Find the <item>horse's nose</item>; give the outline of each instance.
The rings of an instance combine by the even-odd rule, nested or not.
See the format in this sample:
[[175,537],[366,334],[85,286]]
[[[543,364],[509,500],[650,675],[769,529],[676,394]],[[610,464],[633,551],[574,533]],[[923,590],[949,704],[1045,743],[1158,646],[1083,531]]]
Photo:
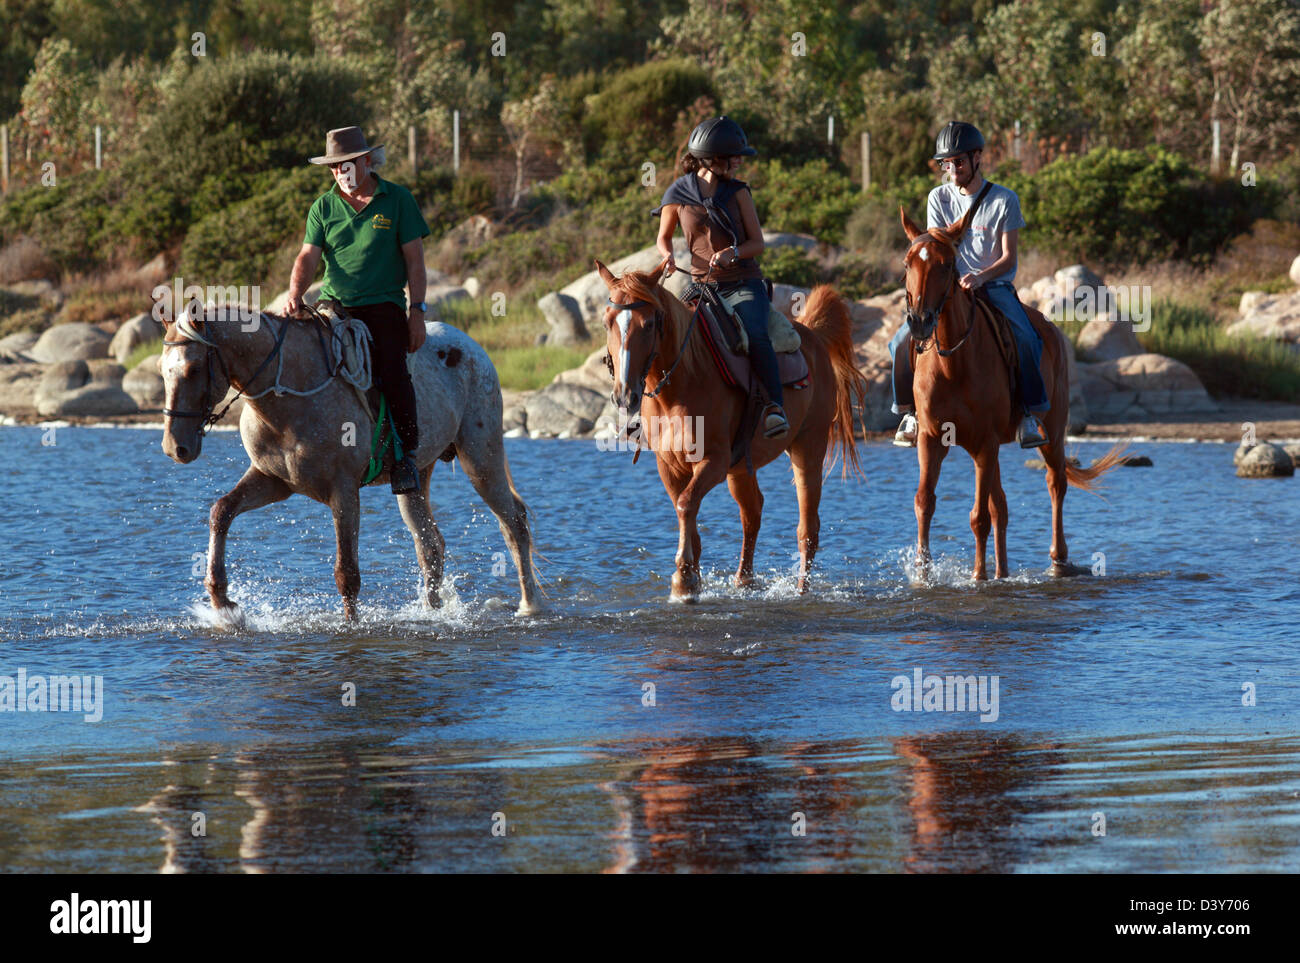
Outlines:
[[179,460],[183,462],[188,459],[189,450],[187,446],[181,445],[177,445],[175,449],[175,457]]

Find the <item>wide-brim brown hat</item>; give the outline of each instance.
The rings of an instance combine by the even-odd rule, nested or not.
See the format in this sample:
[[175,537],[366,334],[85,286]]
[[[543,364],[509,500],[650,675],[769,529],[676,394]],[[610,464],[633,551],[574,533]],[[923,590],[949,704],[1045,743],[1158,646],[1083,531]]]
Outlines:
[[361,128],[354,126],[330,130],[326,136],[326,155],[309,158],[311,164],[335,164],[360,157],[379,149],[384,145],[368,146]]

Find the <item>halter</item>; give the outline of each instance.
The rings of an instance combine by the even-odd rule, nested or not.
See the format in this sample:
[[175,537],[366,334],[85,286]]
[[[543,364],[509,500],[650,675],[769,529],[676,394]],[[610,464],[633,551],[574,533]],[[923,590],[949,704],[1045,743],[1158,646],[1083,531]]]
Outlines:
[[[923,353],[932,340],[939,356],[947,358],[957,351],[968,339],[974,328],[975,312],[973,303],[970,319],[965,332],[955,345],[947,349],[940,348],[937,337],[938,321],[946,304],[956,287],[958,273],[954,262],[952,274],[948,287],[935,311],[936,319],[935,328],[930,337],[922,341],[915,341],[917,353]],[[911,293],[905,289],[907,309],[906,316],[909,321],[918,316],[913,306]],[[935,241],[939,240],[927,231],[919,234],[912,240],[909,250],[924,239]]]
[[[607,298],[607,304],[621,309],[642,308],[654,308],[653,324],[655,328],[654,349],[647,358],[640,376],[639,382],[643,388],[652,362],[658,353],[658,348],[661,338],[664,313],[656,304],[642,300],[623,303]],[[684,356],[686,346],[691,336],[703,300],[702,296],[696,303],[686,332],[678,349],[677,356],[666,372],[662,376],[654,392],[645,392],[643,397],[656,398],[669,383],[672,374]],[[615,374],[612,358],[607,350],[605,357],[606,366],[613,378]],[[707,284],[713,269],[711,265],[702,284]]]
[[[202,420],[198,430],[201,437],[222,418],[233,404],[245,394],[245,388],[240,388],[235,396],[220,411],[214,413],[215,403],[211,401],[213,378],[212,359],[215,355],[222,374],[228,384],[233,384],[219,347],[213,342],[204,337],[194,326],[190,315],[187,311],[176,324],[175,330],[184,337],[178,340],[163,340],[164,346],[181,346],[196,342],[205,345],[206,383],[202,411],[185,411],[163,407],[162,412],[166,418],[198,418]],[[245,384],[251,384],[280,352],[288,329],[289,317],[281,318],[281,326],[273,348]]]

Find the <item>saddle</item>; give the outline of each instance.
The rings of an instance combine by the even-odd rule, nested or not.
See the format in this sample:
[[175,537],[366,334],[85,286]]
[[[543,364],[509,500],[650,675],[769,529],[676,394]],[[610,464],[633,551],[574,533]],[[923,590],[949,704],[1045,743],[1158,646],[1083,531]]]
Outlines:
[[[698,304],[700,332],[707,350],[725,384],[747,393],[747,402],[731,447],[731,466],[744,460],[751,471],[750,446],[761,416],[769,401],[766,391],[755,375],[748,356],[748,338],[740,319],[726,299],[712,287],[692,285],[683,302],[694,311]],[[788,319],[773,307],[769,313],[768,332],[776,352],[778,375],[784,387],[801,390],[810,386],[810,373],[806,359],[802,353],[800,336]]]
[[976,290],[974,302],[981,316],[989,327],[1005,365],[1005,373],[1008,379],[1009,389],[1013,412],[1020,410],[1018,367],[1018,351],[1011,322],[989,298],[982,287]]

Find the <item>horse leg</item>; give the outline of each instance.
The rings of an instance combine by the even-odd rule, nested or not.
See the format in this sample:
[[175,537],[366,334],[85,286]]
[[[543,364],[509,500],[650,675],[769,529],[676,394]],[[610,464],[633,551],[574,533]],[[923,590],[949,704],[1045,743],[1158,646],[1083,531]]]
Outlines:
[[1068,548],[1065,537],[1063,523],[1063,505],[1068,486],[1064,449],[1064,432],[1058,437],[1053,437],[1047,453],[1047,484],[1051,498],[1053,531],[1050,555],[1052,562],[1049,573],[1054,576],[1076,575],[1078,571],[1068,562]]
[[420,470],[419,477],[420,486],[418,491],[398,496],[398,506],[404,522],[412,535],[422,574],[421,603],[427,608],[437,608],[440,604],[439,589],[442,579],[445,544],[436,524],[429,499],[429,486],[433,468],[433,463]]
[[701,582],[700,569],[701,543],[697,525],[697,516],[703,497],[726,476],[726,466],[720,461],[707,458],[698,463],[690,480],[674,501],[679,520],[679,546],[676,558],[676,569],[672,581],[672,596],[687,602],[696,602]]
[[457,442],[457,457],[472,485],[497,518],[500,530],[509,549],[517,571],[521,596],[516,615],[534,615],[542,612],[532,565],[532,545],[526,505],[513,487],[501,437],[498,417],[494,436],[490,427],[481,431],[464,428]]
[[801,439],[789,449],[799,507],[799,521],[797,531],[797,541],[800,560],[797,590],[800,594],[806,593],[812,565],[819,546],[820,517],[819,508],[822,489],[822,474],[826,448],[826,433],[816,433],[815,437],[806,443]]
[[935,492],[942,462],[948,451],[948,447],[942,444],[939,437],[922,433],[918,438],[918,457],[920,472],[918,487],[914,503],[918,535],[916,560],[919,577],[927,577],[931,557],[929,541],[930,527],[935,509],[936,499]]
[[1009,518],[1005,493],[1000,480],[1000,468],[995,460],[994,464],[997,470],[989,495],[989,508],[995,541],[995,577],[999,579],[1007,577],[1009,573],[1008,566],[1006,537]]
[[987,538],[991,527],[991,514],[990,505],[994,489],[1000,487],[998,477],[998,450],[994,441],[994,447],[981,449],[974,459],[976,471],[976,487],[973,507],[970,516],[970,525],[976,541],[975,562],[972,577],[976,580],[987,580],[986,559]]
[[361,581],[359,571],[358,548],[360,507],[359,489],[350,487],[335,491],[330,501],[336,536],[336,553],[335,576],[336,584],[343,599],[345,618],[350,621],[357,619],[357,599]]
[[215,503],[210,512],[210,533],[205,584],[214,610],[237,609],[227,595],[227,575],[225,565],[225,547],[229,527],[237,515],[287,498],[292,492],[282,480],[266,474],[250,466],[235,487]]
[[763,496],[757,485],[756,474],[751,472],[728,474],[728,486],[739,507],[742,526],[742,546],[739,567],[733,583],[739,588],[753,587],[753,560],[764,500]]

